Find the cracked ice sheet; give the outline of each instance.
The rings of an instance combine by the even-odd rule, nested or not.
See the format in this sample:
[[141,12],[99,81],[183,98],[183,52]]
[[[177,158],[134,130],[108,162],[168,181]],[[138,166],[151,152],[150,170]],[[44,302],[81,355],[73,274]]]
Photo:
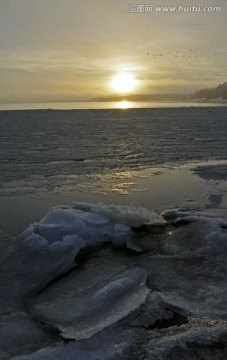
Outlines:
[[89,338],[100,331],[125,317],[131,312],[140,307],[146,300],[149,290],[145,284],[147,278],[147,274],[142,268],[134,266],[128,267],[116,261],[113,256],[107,256],[102,251],[98,257],[89,261],[78,270],[71,272],[67,277],[62,279],[50,286],[37,296],[30,308],[33,317],[54,327],[59,329],[63,337],[76,339],[77,340]]
[[[0,283],[2,296],[0,300],[1,310],[2,314],[13,312],[23,309],[29,297],[35,292],[45,286],[55,278],[67,271],[75,265],[75,259],[81,248],[98,245],[111,241],[115,246],[121,246],[125,244],[130,248],[141,251],[140,247],[135,245],[132,241],[133,233],[129,225],[123,224],[114,224],[110,222],[108,217],[100,214],[80,210],[69,207],[56,206],[37,224],[31,225],[5,254],[3,254],[0,264],[1,273],[0,278]],[[135,214],[141,213],[141,210],[128,207],[125,209],[115,207],[116,212],[120,215],[124,212],[131,214],[135,209]],[[150,211],[146,211],[146,216]]]
[[223,262],[217,262],[217,260],[204,257],[189,257],[185,258],[177,257],[157,256],[159,257],[152,257],[147,263],[147,267],[149,274],[149,287],[160,295],[163,301],[170,307],[181,313],[201,317],[213,319],[227,319],[227,286],[226,281],[227,267],[227,263]]
[[171,211],[172,221],[184,222],[181,226],[172,230],[162,239],[161,252],[163,255],[156,256],[144,255],[141,260],[146,267],[149,273],[149,286],[158,293],[166,304],[186,313],[201,317],[213,319],[227,319],[227,286],[226,282],[227,266],[226,258],[227,254],[227,224],[225,220],[221,219],[209,219],[201,217],[182,214],[178,212]]

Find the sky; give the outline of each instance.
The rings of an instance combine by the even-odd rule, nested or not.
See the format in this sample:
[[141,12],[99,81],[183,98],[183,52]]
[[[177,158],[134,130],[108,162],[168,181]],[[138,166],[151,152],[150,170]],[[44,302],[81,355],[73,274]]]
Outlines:
[[[189,93],[198,89],[214,87],[227,80],[227,43],[226,39],[227,27],[227,0],[151,0],[147,1],[109,0],[0,0],[0,103],[13,103],[77,101],[119,94],[119,88],[113,88],[113,79],[121,73],[128,73],[137,84],[128,92],[134,94],[144,94],[178,92]],[[161,6],[175,7],[179,11],[162,10]],[[201,11],[197,11],[199,6]]]

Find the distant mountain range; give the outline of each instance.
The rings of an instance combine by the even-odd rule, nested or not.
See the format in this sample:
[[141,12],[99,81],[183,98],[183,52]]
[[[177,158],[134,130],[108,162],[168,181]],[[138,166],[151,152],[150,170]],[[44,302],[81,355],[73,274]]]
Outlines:
[[227,100],[227,82],[223,82],[225,83],[219,85],[215,88],[207,89],[203,89],[195,92],[190,96],[194,99],[204,99],[208,100],[219,99]]
[[98,101],[102,102],[121,101],[123,99],[127,101],[216,101],[214,100],[221,101],[227,101],[227,82],[223,82],[225,83],[219,85],[215,88],[205,89],[199,90],[190,94],[174,93],[167,93],[145,94],[128,95],[124,96],[120,95],[116,96],[101,97],[92,99],[89,99],[89,101]]

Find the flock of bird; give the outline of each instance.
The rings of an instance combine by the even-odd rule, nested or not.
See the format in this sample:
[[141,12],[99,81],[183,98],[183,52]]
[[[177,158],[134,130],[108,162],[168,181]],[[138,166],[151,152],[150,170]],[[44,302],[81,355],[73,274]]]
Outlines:
[[[190,49],[186,52],[182,53],[178,50],[170,51],[167,53],[153,53],[147,52],[147,55],[150,56],[155,60],[159,58],[167,55],[176,58],[201,58],[205,57],[205,55],[200,53],[199,50],[199,48],[194,48],[196,49]],[[221,51],[211,54],[214,56],[218,56],[225,55],[226,53],[226,51]]]

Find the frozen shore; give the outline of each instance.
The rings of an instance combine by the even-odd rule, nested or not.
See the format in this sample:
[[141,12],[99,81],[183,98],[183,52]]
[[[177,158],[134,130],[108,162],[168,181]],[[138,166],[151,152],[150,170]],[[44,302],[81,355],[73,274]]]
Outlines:
[[160,215],[156,212],[137,206],[123,206],[80,203],[76,202],[69,206],[54,206],[41,221],[33,224],[17,239],[2,239],[0,283],[1,289],[0,343],[2,360],[31,360],[66,359],[71,360],[92,359],[97,360],[128,359],[177,359],[184,356],[191,360],[197,357],[209,359],[224,359],[226,355],[227,317],[227,290],[226,285],[227,265],[226,261],[227,247],[227,221],[222,218],[206,217],[190,212],[174,210],[167,210]]

